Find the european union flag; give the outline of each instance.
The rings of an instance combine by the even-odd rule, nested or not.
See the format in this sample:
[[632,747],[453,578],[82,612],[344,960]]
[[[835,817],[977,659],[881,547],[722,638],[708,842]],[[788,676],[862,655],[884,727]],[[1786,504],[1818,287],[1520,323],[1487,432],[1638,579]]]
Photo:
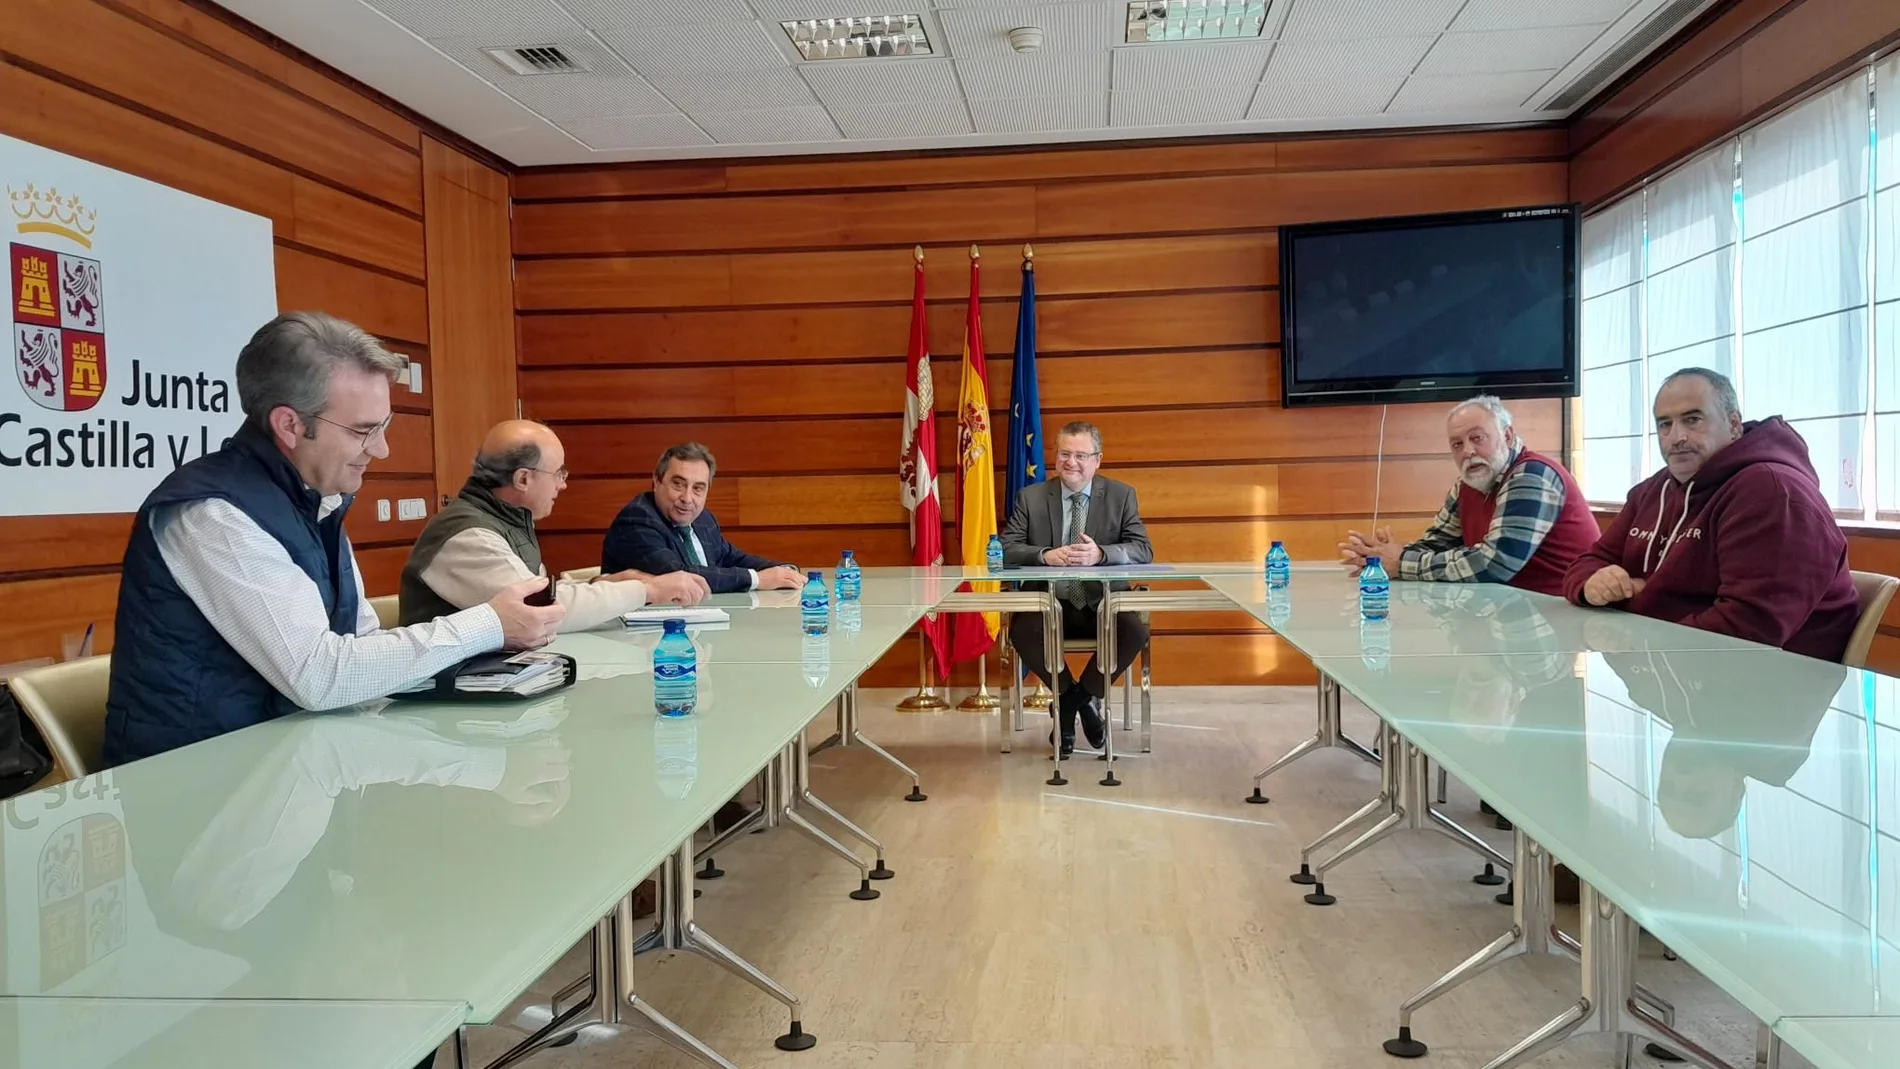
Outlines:
[[1045,479],[1042,425],[1035,358],[1036,350],[1035,288],[1032,260],[1026,259],[1022,272],[1022,283],[1015,348],[1008,437],[1009,446],[1004,506],[1004,516],[1013,515],[1016,498],[1021,490]]

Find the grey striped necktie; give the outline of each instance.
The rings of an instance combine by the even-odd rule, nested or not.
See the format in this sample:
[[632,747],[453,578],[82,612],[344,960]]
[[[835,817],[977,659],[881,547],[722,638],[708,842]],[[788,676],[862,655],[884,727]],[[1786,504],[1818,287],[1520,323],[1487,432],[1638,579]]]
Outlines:
[[[1089,496],[1083,492],[1071,496],[1067,528],[1063,545],[1073,545],[1080,541],[1083,533],[1083,510]],[[1085,608],[1087,603],[1086,584],[1071,580],[1056,581],[1053,588],[1059,599],[1078,609]]]

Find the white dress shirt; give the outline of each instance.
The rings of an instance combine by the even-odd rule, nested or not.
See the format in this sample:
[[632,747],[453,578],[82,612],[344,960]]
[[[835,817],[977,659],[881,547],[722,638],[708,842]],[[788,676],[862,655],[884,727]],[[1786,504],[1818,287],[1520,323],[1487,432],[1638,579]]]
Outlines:
[[[501,648],[504,639],[500,619],[486,603],[424,624],[383,632],[363,590],[360,570],[355,578],[359,606],[355,635],[332,633],[318,585],[293,562],[287,550],[236,506],[222,499],[206,499],[157,510],[151,519],[159,552],[177,583],[224,640],[279,692],[303,710],[330,710],[395,693],[472,656]],[[336,496],[323,499],[318,518],[326,517],[342,503]]]
[[[687,562],[703,567],[708,566],[708,558],[704,551],[703,546],[692,527],[688,525],[680,528],[685,534],[686,539],[690,542],[692,559]],[[747,569],[750,576],[750,590],[757,591],[760,585],[760,578],[757,570]]]

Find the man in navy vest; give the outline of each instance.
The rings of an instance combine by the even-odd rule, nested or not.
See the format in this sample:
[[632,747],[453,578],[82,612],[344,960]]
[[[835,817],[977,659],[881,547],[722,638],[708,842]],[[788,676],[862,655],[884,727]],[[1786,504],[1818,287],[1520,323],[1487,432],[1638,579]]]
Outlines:
[[124,561],[103,748],[106,766],[144,758],[299,710],[331,710],[391,694],[474,655],[502,648],[535,648],[551,640],[565,610],[524,604],[547,580],[535,578],[510,586],[488,603],[417,625],[382,632],[367,601],[342,521],[371,461],[387,456],[391,383],[405,363],[350,323],[319,313],[288,313],[262,326],[237,357],[236,380],[245,423],[218,451],[184,465],[159,484],[138,512]]
[[1579,485],[1559,462],[1528,449],[1516,434],[1510,413],[1495,396],[1482,395],[1456,405],[1448,415],[1447,432],[1451,455],[1460,475],[1424,536],[1406,545],[1396,541],[1389,526],[1368,536],[1352,530],[1339,546],[1345,566],[1355,575],[1369,557],[1378,556],[1393,579],[1498,583],[1547,594],[1562,594],[1566,568],[1594,545],[1600,532]]

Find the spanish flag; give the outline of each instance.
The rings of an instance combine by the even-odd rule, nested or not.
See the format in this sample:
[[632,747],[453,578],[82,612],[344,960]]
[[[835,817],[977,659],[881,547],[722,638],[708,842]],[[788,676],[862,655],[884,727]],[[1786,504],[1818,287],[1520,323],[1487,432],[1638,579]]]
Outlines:
[[[980,321],[979,251],[972,245],[970,282],[962,360],[958,410],[959,430],[959,529],[962,563],[967,567],[984,567],[990,538],[997,533],[995,472],[986,368]],[[972,614],[958,614],[952,630],[951,661],[956,663],[982,655],[992,647],[1001,625],[997,613]],[[972,590],[994,592],[1001,588],[999,582],[970,583]]]

